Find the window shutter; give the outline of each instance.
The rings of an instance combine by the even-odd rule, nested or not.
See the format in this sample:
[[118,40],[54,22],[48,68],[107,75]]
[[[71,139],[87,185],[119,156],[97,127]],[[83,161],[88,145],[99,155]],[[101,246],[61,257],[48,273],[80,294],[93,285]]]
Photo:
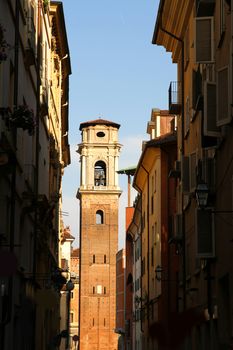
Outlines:
[[36,36],[35,19],[35,10],[33,5],[31,3],[30,10],[30,14],[27,20],[28,20],[27,26],[28,28],[28,38],[30,46],[30,47],[33,51],[34,54],[36,54]]
[[179,239],[177,240],[182,239],[182,214],[178,214],[174,215],[174,221],[173,234],[174,238]]
[[181,162],[181,174],[182,188],[182,192],[185,193],[189,193],[190,191],[189,173],[189,157],[185,156],[183,156]]
[[214,61],[214,57],[213,32],[213,17],[196,17],[195,20],[195,59],[196,63],[210,63]]
[[202,94],[202,76],[199,69],[197,71],[193,70],[192,73],[192,99],[191,104],[193,109],[198,110],[199,110],[198,102]]
[[205,81],[204,84],[204,135],[206,136],[210,136],[215,137],[220,136],[220,131],[216,124],[216,84],[212,82],[209,82]]
[[188,95],[186,99],[185,114],[185,132],[186,134],[189,130],[190,126],[190,108],[189,97]]
[[230,89],[231,91],[229,84],[230,79],[229,78],[229,70],[228,66],[218,70],[217,75],[217,125],[220,126],[226,124],[228,124],[231,120],[231,112],[230,105],[231,101],[230,96]]
[[215,256],[215,249],[214,228],[214,216],[211,209],[196,209],[196,224],[197,256],[199,258],[211,258]]
[[6,236],[8,235],[9,225],[9,198],[6,196],[0,196],[0,211],[1,215],[0,224],[0,235]]
[[202,161],[202,179],[207,185],[211,194],[215,192],[215,160],[212,158],[204,158]]
[[196,180],[197,176],[196,163],[196,152],[190,154],[189,166],[190,166],[189,172],[190,174],[190,192],[194,192],[196,188]]

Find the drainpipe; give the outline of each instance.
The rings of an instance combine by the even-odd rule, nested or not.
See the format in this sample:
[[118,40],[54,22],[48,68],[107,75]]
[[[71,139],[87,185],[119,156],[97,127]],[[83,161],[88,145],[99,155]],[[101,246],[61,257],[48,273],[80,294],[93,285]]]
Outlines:
[[147,311],[148,329],[148,335],[149,333],[149,310],[150,292],[150,281],[149,277],[150,267],[149,261],[150,263],[150,245],[149,228],[149,210],[150,206],[149,205],[150,201],[149,194],[149,173],[143,165],[142,163],[142,167],[147,174],[147,194],[148,192],[147,199],[147,236],[148,242],[147,246],[148,252],[147,266],[148,274],[147,282],[148,294],[148,298],[147,303],[148,303],[147,307]]
[[[162,20],[162,16],[163,6],[162,8],[159,12],[158,16],[160,16],[160,24],[159,26],[160,30],[174,39],[181,43],[181,130],[182,139],[181,148],[181,156],[185,155],[184,154],[184,40],[178,37],[172,33],[163,28]],[[186,250],[185,243],[186,245],[185,234],[185,217],[183,209],[183,194],[182,196],[181,204],[182,206],[182,237],[183,259],[183,274],[182,272],[183,278],[183,310],[187,309],[186,308],[186,267],[185,254]]]

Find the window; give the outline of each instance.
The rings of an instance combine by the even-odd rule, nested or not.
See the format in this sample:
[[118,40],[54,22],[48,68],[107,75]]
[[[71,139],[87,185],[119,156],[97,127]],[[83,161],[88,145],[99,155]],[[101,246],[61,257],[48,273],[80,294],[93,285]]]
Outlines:
[[96,136],[97,134],[97,138],[98,137],[102,138],[105,137],[105,133],[101,131],[97,132]]
[[157,183],[157,174],[155,170],[154,177],[154,191],[155,193],[157,189],[157,185],[156,187]]
[[213,36],[214,30],[213,23],[214,25],[213,17],[196,17],[195,22],[195,40],[194,44],[195,52],[195,62],[198,63],[212,63],[214,60],[214,43]]
[[106,164],[102,161],[98,161],[95,163],[94,176],[94,180],[95,186],[106,186]]
[[72,312],[70,312],[70,323],[73,323],[74,321],[74,313]]
[[104,287],[104,294],[106,294],[106,287]]
[[71,299],[72,298],[74,297],[74,293],[72,291],[70,295],[71,295]]
[[96,215],[96,224],[103,224],[104,220],[104,214],[102,210],[97,210]]
[[104,317],[104,328],[106,325],[106,319]]
[[93,255],[93,263],[95,263],[95,255]]
[[92,324],[94,328],[95,322],[94,318],[93,317]]
[[145,226],[145,211],[142,216],[142,230],[144,230]]
[[219,11],[220,15],[220,41],[222,41],[222,36],[224,35],[226,28],[226,19],[225,4],[225,0],[220,0],[220,13]]
[[93,294],[95,294],[95,286],[93,286]]
[[188,95],[186,99],[185,110],[185,133],[186,135],[189,131],[190,125],[190,108],[189,97]]
[[184,54],[185,68],[186,68],[190,59],[190,47],[189,32],[189,28],[188,26],[185,34],[184,47],[185,50]]
[[151,266],[154,266],[154,247],[152,247],[151,250]]
[[151,199],[151,214],[155,213],[154,212],[154,197],[152,194]]
[[104,264],[106,264],[106,255],[104,255]]

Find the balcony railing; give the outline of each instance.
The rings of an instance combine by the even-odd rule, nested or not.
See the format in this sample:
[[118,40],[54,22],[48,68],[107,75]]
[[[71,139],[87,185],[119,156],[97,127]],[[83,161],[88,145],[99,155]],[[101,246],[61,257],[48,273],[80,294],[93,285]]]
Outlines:
[[170,83],[169,90],[169,113],[172,114],[180,114],[181,112],[181,82],[177,81],[174,81]]

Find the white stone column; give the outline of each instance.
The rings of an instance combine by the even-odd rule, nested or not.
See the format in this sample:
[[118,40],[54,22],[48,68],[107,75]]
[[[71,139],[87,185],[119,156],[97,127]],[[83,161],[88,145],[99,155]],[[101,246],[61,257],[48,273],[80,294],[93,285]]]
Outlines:
[[86,156],[84,155],[82,155],[82,179],[81,179],[83,187],[85,184],[86,186]]
[[118,168],[118,156],[115,156],[115,162],[114,166],[115,172],[115,184],[113,185],[118,186],[118,172],[117,174]]

